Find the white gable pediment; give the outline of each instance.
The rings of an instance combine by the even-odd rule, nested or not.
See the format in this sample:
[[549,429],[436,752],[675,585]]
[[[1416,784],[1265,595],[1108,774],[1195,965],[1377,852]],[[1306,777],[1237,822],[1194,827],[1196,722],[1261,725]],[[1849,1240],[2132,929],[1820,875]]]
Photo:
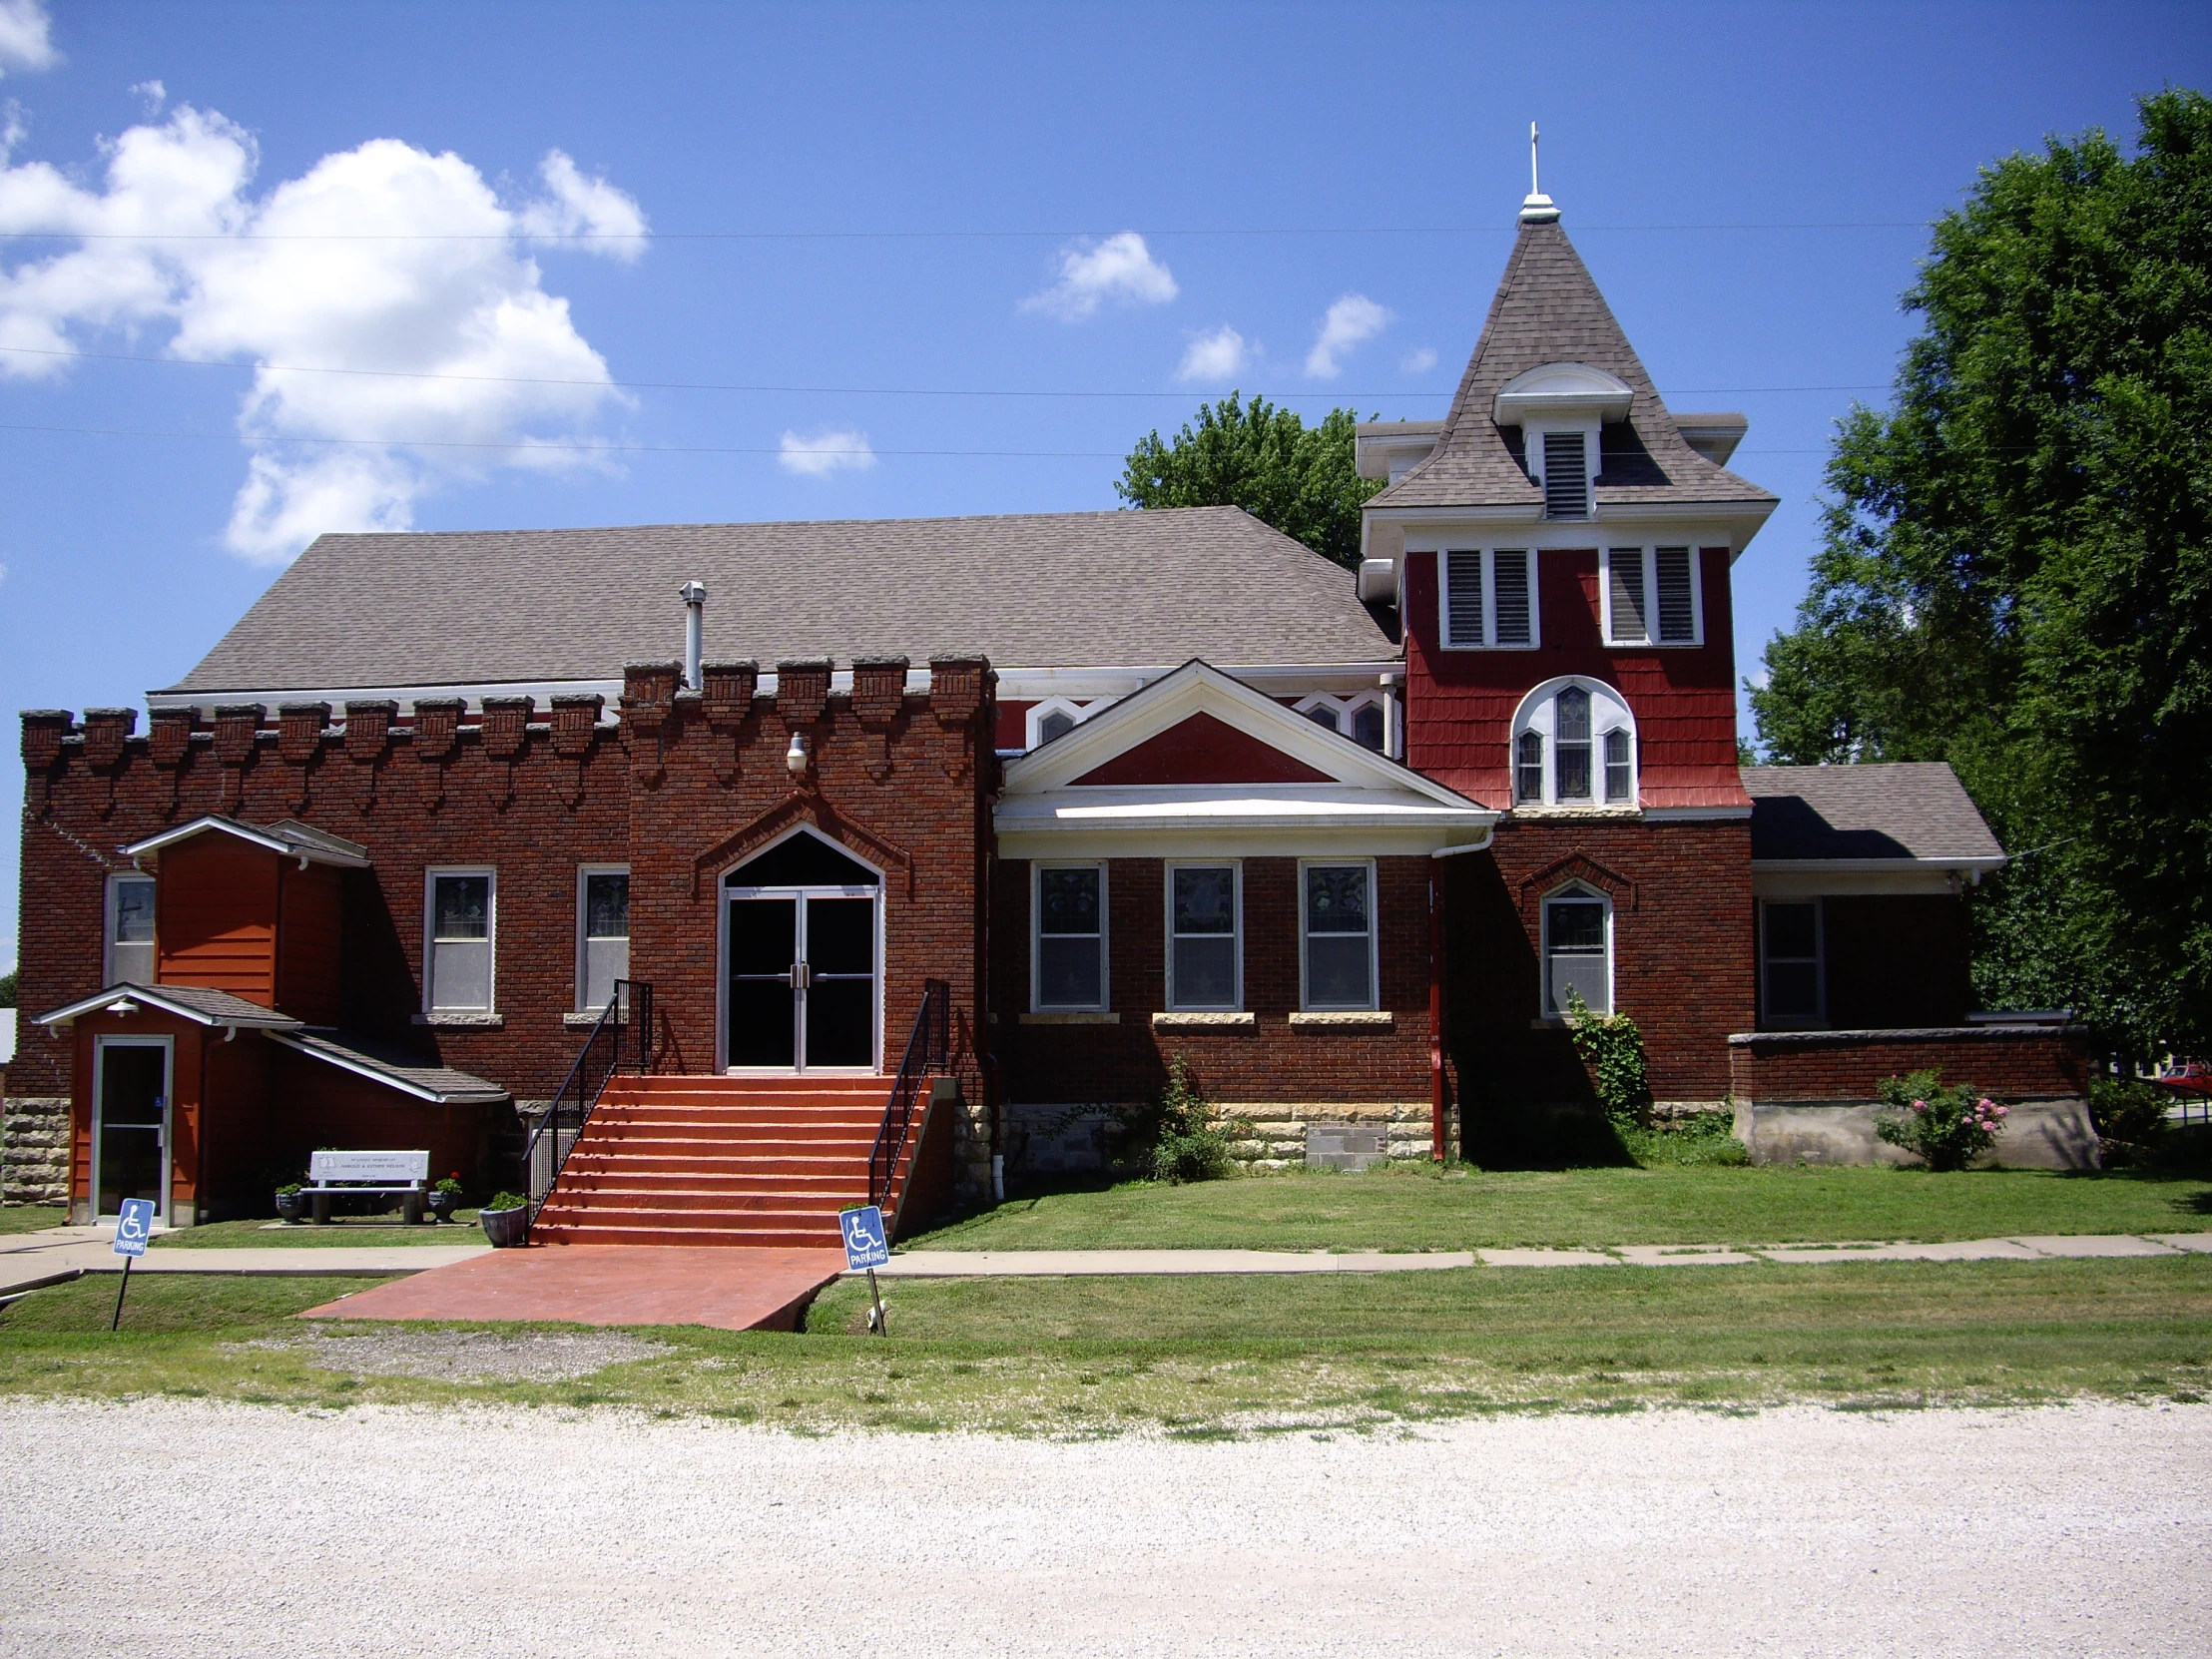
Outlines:
[[1553,414],[1565,417],[1584,415],[1608,422],[1625,418],[1633,399],[1633,389],[1610,372],[1581,362],[1555,362],[1529,369],[1509,380],[1496,394],[1492,418],[1500,425],[1520,424],[1529,416]]

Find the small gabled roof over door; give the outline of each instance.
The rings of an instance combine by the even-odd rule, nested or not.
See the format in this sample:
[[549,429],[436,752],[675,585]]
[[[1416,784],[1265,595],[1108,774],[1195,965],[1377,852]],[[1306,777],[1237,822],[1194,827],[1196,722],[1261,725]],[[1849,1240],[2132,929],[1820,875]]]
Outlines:
[[1497,814],[1303,717],[1204,662],[1194,661],[1008,765],[995,819],[999,853],[1004,857],[1426,853],[1485,844]]

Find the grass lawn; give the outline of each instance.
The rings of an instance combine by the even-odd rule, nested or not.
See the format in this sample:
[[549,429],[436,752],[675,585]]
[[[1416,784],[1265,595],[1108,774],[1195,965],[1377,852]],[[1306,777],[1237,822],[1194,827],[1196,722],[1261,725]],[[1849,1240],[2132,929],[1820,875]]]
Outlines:
[[404,1224],[397,1215],[334,1218],[326,1224],[299,1223],[273,1229],[265,1218],[211,1223],[162,1234],[152,1248],[166,1249],[426,1246],[484,1245],[484,1235],[476,1223],[476,1209],[457,1211],[458,1224]]
[[0,1207],[0,1235],[11,1235],[39,1231],[63,1225],[66,1219],[66,1209],[58,1206],[35,1206],[9,1205]]
[[2212,1227],[2212,1179],[2201,1173],[2125,1170],[2092,1175],[1994,1169],[1941,1176],[1905,1168],[1671,1166],[1499,1172],[1395,1164],[1357,1175],[1295,1172],[1174,1187],[1135,1182],[1019,1198],[910,1240],[911,1249],[974,1250],[1150,1248],[1242,1248],[1296,1250],[1460,1250],[1481,1247],[1969,1239],[2009,1235],[2201,1231]]
[[[888,1340],[862,1335],[863,1290],[843,1282],[824,1294],[800,1336],[651,1328],[634,1333],[657,1346],[567,1382],[504,1382],[384,1375],[324,1344],[290,1314],[365,1287],[361,1279],[150,1277],[133,1285],[121,1336],[106,1333],[116,1285],[105,1276],[35,1293],[0,1315],[0,1395],[188,1395],[327,1409],[368,1401],[624,1406],[658,1414],[718,1416],[815,1432],[846,1427],[943,1428],[1086,1435],[1146,1429],[1193,1437],[1284,1431],[1354,1431],[1502,1410],[1621,1410],[1666,1403],[1734,1409],[1799,1398],[1855,1409],[2009,1403],[2073,1396],[2194,1399],[2212,1391],[2212,1258],[1684,1269],[1474,1270],[1413,1275],[901,1283],[890,1289]],[[361,1323],[330,1328],[364,1350],[430,1340],[429,1328]],[[447,1326],[489,1346],[523,1344],[552,1328]]]

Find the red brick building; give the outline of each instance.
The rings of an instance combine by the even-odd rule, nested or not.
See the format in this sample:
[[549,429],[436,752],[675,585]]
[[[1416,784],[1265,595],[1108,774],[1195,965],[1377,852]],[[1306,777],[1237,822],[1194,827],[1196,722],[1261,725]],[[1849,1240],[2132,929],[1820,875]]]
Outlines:
[[[1957,1029],[1968,1007],[1960,889],[2003,857],[1946,768],[1739,771],[1729,576],[1776,502],[1725,467],[1743,418],[1669,412],[1544,201],[1535,198],[1447,418],[1360,428],[1361,469],[1390,481],[1367,509],[1365,563],[1348,573],[1234,508],[889,522],[321,537],[185,679],[136,710],[26,713],[21,1047],[8,1079],[10,1124],[68,1123],[66,1167],[10,1166],[15,1195],[58,1186],[82,1214],[144,1191],[177,1223],[257,1209],[313,1146],[423,1147],[474,1190],[517,1181],[522,1134],[579,1078],[579,1051],[622,981],[634,1064],[571,1156],[543,1224],[556,1237],[799,1236],[867,1190],[987,1194],[994,1165],[1080,1156],[1104,1109],[1154,1096],[1180,1054],[1208,1096],[1258,1124],[1257,1161],[1299,1157],[1308,1127],[1368,1123],[1399,1153],[1479,1144],[1591,1093],[1560,1016],[1569,990],[1640,1021],[1662,1104],[1718,1106],[1779,1067],[1731,1038],[1822,1030],[1848,1053],[1865,1028]],[[893,1125],[880,1112],[933,983],[928,1105]],[[533,1197],[551,1184],[574,1126],[539,1143]],[[1846,1099],[1867,1092],[1847,1061],[1811,1068]]]

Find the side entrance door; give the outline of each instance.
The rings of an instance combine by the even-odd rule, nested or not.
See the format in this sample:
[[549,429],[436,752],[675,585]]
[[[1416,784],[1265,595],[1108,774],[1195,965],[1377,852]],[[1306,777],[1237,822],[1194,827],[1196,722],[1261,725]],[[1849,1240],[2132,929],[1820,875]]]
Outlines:
[[169,1126],[171,1046],[167,1037],[101,1037],[95,1039],[93,1191],[95,1218],[119,1216],[123,1199],[151,1198],[165,1222],[169,1214]]

